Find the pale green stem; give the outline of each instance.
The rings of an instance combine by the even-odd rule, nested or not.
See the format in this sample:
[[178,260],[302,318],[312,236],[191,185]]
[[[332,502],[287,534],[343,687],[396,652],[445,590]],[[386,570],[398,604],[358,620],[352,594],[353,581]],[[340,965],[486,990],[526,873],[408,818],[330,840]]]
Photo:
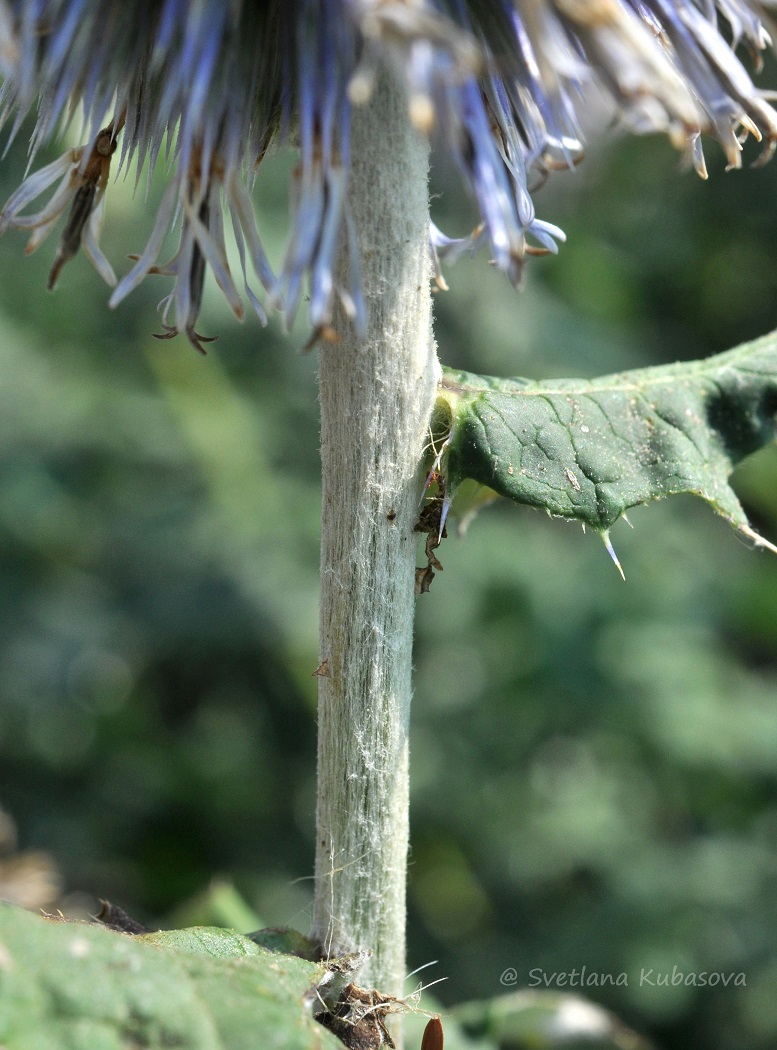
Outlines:
[[408,743],[417,533],[412,530],[418,517],[421,488],[419,469],[439,374],[431,331],[430,265],[428,247],[428,145],[408,122],[406,96],[389,75],[380,77],[370,101],[354,111],[349,201],[355,222],[368,315],[368,335],[360,340],[345,321],[337,322],[341,340],[321,349],[320,379],[323,491],[321,577],[321,616],[319,718],[317,841],[314,934],[331,956],[366,947],[374,952],[357,982],[400,996],[405,969],[405,924],[408,835]]

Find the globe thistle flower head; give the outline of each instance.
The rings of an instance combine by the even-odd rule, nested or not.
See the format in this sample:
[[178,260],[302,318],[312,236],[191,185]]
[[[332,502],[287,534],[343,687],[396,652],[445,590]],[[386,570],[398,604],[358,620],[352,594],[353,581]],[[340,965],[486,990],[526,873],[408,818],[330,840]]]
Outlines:
[[[376,77],[387,67],[407,89],[408,120],[452,156],[481,218],[469,237],[449,238],[433,224],[429,239],[438,285],[445,287],[440,265],[483,247],[514,284],[519,285],[527,256],[556,252],[565,235],[537,214],[529,187],[583,156],[579,112],[594,81],[611,96],[626,127],[636,132],[665,131],[704,177],[703,133],[718,139],[729,167],[739,167],[744,140],[750,135],[764,144],[760,160],[769,159],[777,142],[777,115],[737,55],[740,49],[759,70],[762,50],[770,44],[766,16],[756,0],[288,0],[257,4],[242,0],[0,0],[0,120],[12,141],[32,111],[31,160],[80,114],[81,145],[29,175],[0,211],[0,233],[12,228],[29,231],[28,252],[37,248],[67,212],[49,281],[51,288],[80,247],[113,291],[109,303],[116,305],[150,274],[173,280],[161,303],[163,339],[182,333],[200,350],[209,339],[196,331],[208,270],[238,318],[244,317],[246,299],[262,324],[269,308],[278,309],[289,326],[305,298],[313,338],[336,339],[337,307],[360,331],[366,327],[366,310],[359,279],[357,234],[349,210],[350,126],[353,109],[368,102]],[[163,165],[168,182],[145,244],[137,245],[130,269],[119,281],[98,242],[109,207],[111,177],[134,166],[136,176]],[[277,276],[269,266],[251,192],[272,145],[285,143],[299,152],[291,188],[292,211],[287,249]],[[168,233],[178,228],[178,251],[164,264],[158,260]],[[227,225],[232,231],[240,276],[236,281],[228,256]]]

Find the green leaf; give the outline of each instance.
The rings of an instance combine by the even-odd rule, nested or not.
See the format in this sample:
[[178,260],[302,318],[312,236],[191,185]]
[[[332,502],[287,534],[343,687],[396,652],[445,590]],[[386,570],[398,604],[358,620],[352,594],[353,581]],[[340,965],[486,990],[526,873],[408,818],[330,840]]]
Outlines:
[[445,369],[435,410],[434,433],[443,437],[436,465],[446,482],[446,502],[464,479],[472,479],[515,501],[545,509],[551,514],[581,521],[606,537],[609,529],[630,507],[678,493],[691,493],[704,499],[737,529],[759,545],[776,549],[754,533],[728,480],[735,463],[773,439],[777,406],[777,333],[710,359],[626,372],[589,381],[572,379],[537,382],[524,379],[504,380]]
[[294,930],[286,928],[267,928],[245,935],[221,928],[200,926],[187,929],[164,931],[141,935],[138,939],[164,949],[219,958],[225,958],[252,955],[263,955],[269,952],[302,958],[312,962],[320,958],[320,951],[316,949],[315,942]]
[[509,1047],[515,1050],[551,1050],[562,1047],[566,1050],[650,1050],[650,1043],[601,1006],[581,996],[548,991],[520,990],[488,1000],[461,1004],[450,1011],[451,1018],[468,1036],[490,1040],[500,1047]]
[[5,1050],[124,1050],[131,1045],[153,1050],[174,1047],[178,1050],[321,1050],[342,1048],[342,1044],[312,1018],[313,990],[329,971],[326,966],[267,951],[234,931],[203,928],[135,937],[92,925],[48,920],[8,905],[0,905],[0,1045]]
[[253,940],[232,930],[205,926],[182,929],[162,931],[137,936],[136,940],[166,951],[224,960],[265,954],[263,949]]
[[295,955],[305,959],[314,960],[320,957],[320,950],[313,940],[292,929],[284,928],[265,928],[249,934],[250,939],[267,950]]

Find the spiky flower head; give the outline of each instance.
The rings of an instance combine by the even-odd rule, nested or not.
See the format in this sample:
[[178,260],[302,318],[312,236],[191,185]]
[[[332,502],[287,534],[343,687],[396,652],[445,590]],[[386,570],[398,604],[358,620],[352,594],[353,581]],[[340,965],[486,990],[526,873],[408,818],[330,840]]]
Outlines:
[[[451,154],[482,218],[470,237],[452,240],[432,225],[429,242],[442,285],[439,262],[486,245],[495,264],[517,285],[526,255],[554,252],[564,233],[536,216],[528,186],[533,178],[577,162],[583,150],[578,111],[593,80],[612,96],[623,121],[635,132],[664,131],[704,176],[703,133],[718,139],[730,167],[739,166],[743,141],[749,134],[763,143],[760,160],[768,159],[777,144],[777,115],[738,57],[740,50],[758,72],[762,50],[770,44],[766,16],[756,0],[281,0],[0,0],[0,119],[13,139],[31,110],[37,117],[31,140],[32,157],[77,116],[82,123],[82,145],[29,176],[0,212],[0,229],[30,229],[29,251],[35,249],[67,212],[49,286],[80,246],[113,291],[109,302],[115,306],[151,272],[173,277],[172,289],[161,305],[164,338],[183,332],[199,350],[205,340],[196,330],[207,268],[240,319],[246,298],[263,323],[266,307],[278,308],[290,324],[307,289],[309,319],[315,337],[336,338],[332,325],[337,299],[358,328],[365,320],[354,234],[348,208],[349,128],[353,108],[368,101],[378,70],[389,65],[407,88],[408,119]],[[160,162],[169,180],[147,242],[120,281],[98,245],[113,174],[132,165],[152,169]],[[267,150],[275,143],[290,143],[300,154],[292,186],[293,213],[287,250],[279,274],[274,274],[264,253],[251,192]],[[233,228],[242,277],[236,281],[227,258],[225,223]],[[166,264],[158,261],[167,234],[174,225],[179,229],[179,249]],[[344,243],[352,261],[345,284],[337,281],[336,258]],[[33,204],[53,187],[47,203]]]

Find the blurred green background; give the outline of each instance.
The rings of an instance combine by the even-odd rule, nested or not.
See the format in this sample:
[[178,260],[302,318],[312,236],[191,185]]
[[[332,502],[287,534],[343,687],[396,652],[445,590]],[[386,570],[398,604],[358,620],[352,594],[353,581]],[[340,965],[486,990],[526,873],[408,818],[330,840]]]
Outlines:
[[[106,290],[83,257],[68,265],[53,296],[44,291],[55,243],[24,259],[22,234],[10,232],[0,245],[0,802],[17,822],[20,850],[46,850],[61,871],[64,911],[91,911],[100,895],[154,926],[208,920],[308,927],[313,852],[319,492],[315,354],[299,354],[308,332],[236,324],[210,289],[201,330],[221,337],[204,360],[181,339],[159,344],[155,305],[167,282],[153,277],[113,314],[106,307]],[[628,973],[628,987],[587,988],[587,994],[664,1047],[756,1050],[777,1044],[777,559],[752,550],[700,502],[679,498],[636,511],[611,537],[627,575],[624,585],[596,537],[531,510],[501,505],[483,511],[463,539],[449,538],[438,553],[446,569],[418,604],[412,755],[413,785],[409,969],[436,958],[424,979],[448,978],[434,990],[444,1004],[502,994],[501,974],[513,967],[518,989],[530,983],[530,971]],[[777,166],[727,174],[715,144],[708,145],[709,183],[678,171],[678,158],[663,140],[626,140],[608,132],[577,172],[559,175],[534,196],[539,216],[562,225],[569,237],[558,258],[531,260],[525,290],[517,295],[482,257],[446,271],[451,290],[437,298],[437,338],[444,363],[498,375],[582,376],[712,354],[777,327]],[[133,199],[131,178],[110,189],[105,247],[115,264],[144,245],[159,188]],[[755,527],[777,542],[777,454],[770,448],[739,469],[735,484]],[[260,227],[276,264],[281,256],[287,215],[286,179],[294,158],[279,156],[257,184]],[[473,212],[444,166],[435,167],[436,216],[447,233],[464,233],[474,222]],[[638,980],[641,970],[670,971],[745,973],[745,987],[656,987]],[[2,199],[22,180],[26,156],[19,147],[0,166]]]

